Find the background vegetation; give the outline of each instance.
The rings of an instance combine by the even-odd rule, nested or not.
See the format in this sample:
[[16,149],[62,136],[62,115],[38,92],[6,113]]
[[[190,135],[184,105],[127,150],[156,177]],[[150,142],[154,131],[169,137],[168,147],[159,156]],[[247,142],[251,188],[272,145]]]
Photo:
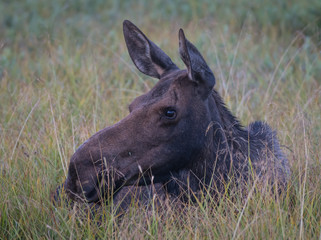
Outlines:
[[[302,1],[246,0],[163,1],[73,0],[66,1],[16,0],[1,0],[0,8],[0,239],[94,239],[98,238],[195,239],[293,239],[297,238],[321,239],[321,82],[321,48],[320,44],[321,4],[319,0]],[[178,56],[178,30],[181,26],[190,40],[198,47],[215,73],[217,80],[216,88],[221,94],[233,113],[239,117],[244,125],[256,119],[268,121],[278,132],[279,138],[290,161],[292,173],[290,188],[284,200],[280,201],[253,193],[247,201],[230,201],[228,197],[218,204],[213,200],[201,201],[188,207],[184,214],[170,207],[166,211],[149,213],[135,206],[119,222],[106,205],[103,222],[99,226],[90,218],[80,217],[65,207],[54,207],[50,200],[50,192],[64,180],[70,156],[81,143],[98,130],[115,123],[127,115],[127,107],[131,100],[152,87],[156,80],[142,75],[134,67],[129,58],[122,35],[122,23],[123,19],[130,19],[167,52],[178,65],[184,67]]]

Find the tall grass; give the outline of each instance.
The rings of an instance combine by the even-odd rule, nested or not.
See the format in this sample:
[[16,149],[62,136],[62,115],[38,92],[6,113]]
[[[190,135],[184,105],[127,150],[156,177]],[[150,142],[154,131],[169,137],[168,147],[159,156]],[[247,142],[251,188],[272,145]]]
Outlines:
[[[277,1],[192,1],[94,1],[47,1],[30,0],[26,1],[0,1],[0,8],[0,235],[0,239],[63,239],[128,238],[167,239],[281,239],[321,239],[321,152],[320,148],[321,130],[321,104],[320,5],[319,1],[293,1],[281,3]],[[78,146],[96,131],[117,122],[127,114],[127,105],[136,97],[152,87],[156,81],[139,73],[130,60],[122,36],[122,22],[125,18],[132,20],[153,40],[164,49],[179,66],[184,67],[178,56],[178,28],[183,27],[187,37],[198,47],[215,73],[217,80],[216,88],[232,111],[245,126],[251,121],[259,119],[269,122],[272,127],[278,130],[278,136],[290,163],[292,172],[290,188],[282,201],[253,192],[246,202],[241,199],[231,200],[227,197],[217,202],[211,199],[188,205],[183,211],[170,206],[162,211],[146,211],[134,205],[120,222],[107,205],[100,224],[96,224],[95,219],[81,217],[66,207],[55,207],[50,200],[50,192],[65,179],[69,158]]]

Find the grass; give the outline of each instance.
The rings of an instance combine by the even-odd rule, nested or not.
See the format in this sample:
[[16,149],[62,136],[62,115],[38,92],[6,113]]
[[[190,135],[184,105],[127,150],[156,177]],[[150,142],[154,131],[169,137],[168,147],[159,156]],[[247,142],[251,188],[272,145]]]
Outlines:
[[[320,19],[321,7],[318,0],[306,1],[294,0],[289,3],[274,1],[199,1],[125,1],[60,1],[29,0],[25,1],[0,1],[0,8],[0,221],[0,239],[92,239],[99,238],[184,239],[321,239],[321,153],[320,149],[321,129],[321,92]],[[122,22],[125,18],[132,20],[153,40],[162,47],[179,66],[184,67],[178,56],[178,28],[183,27],[187,37],[198,47],[215,73],[217,80],[216,88],[232,111],[245,125],[254,120],[265,120],[278,131],[278,136],[290,163],[292,172],[290,189],[281,202],[254,192],[245,204],[241,199],[231,200],[227,197],[217,202],[211,199],[190,205],[182,212],[170,206],[164,211],[145,211],[134,205],[120,222],[107,205],[104,209],[105,214],[101,225],[97,225],[93,219],[79,216],[65,207],[54,207],[50,200],[50,192],[65,179],[69,158],[79,145],[98,130],[115,123],[127,115],[127,106],[133,99],[152,87],[156,81],[139,73],[129,58],[122,34]]]

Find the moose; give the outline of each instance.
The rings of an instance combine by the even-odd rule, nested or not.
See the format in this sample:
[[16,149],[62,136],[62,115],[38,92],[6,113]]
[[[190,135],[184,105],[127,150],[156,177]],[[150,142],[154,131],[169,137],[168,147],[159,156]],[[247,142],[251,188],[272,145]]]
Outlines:
[[106,196],[112,192],[112,198],[118,200],[128,191],[136,190],[145,196],[147,191],[151,191],[150,186],[154,184],[157,188],[156,192],[179,198],[189,192],[198,193],[206,188],[212,189],[215,194],[225,191],[228,183],[233,182],[235,187],[245,189],[249,182],[254,182],[258,185],[276,186],[277,191],[285,190],[289,181],[290,173],[289,162],[282,151],[275,132],[266,123],[259,121],[254,122],[243,128],[239,121],[227,108],[218,92],[214,90],[215,78],[213,73],[200,53],[194,45],[187,40],[182,29],[179,30],[179,54],[187,69],[180,70],[172,61],[157,45],[147,38],[143,32],[130,21],[123,21],[123,33],[130,57],[139,71],[151,77],[159,79],[155,86],[149,91],[133,100],[129,107],[129,115],[117,123],[99,131],[82,144],[71,157],[67,178],[62,186],[67,195],[72,201],[98,204],[102,203]]

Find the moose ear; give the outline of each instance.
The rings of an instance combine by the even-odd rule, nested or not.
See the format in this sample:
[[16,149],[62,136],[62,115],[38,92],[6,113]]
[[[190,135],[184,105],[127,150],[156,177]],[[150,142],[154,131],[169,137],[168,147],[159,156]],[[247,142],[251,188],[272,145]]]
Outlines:
[[204,59],[195,46],[186,39],[184,33],[181,28],[179,31],[179,50],[180,56],[187,68],[189,78],[200,86],[201,94],[206,98],[212,90],[215,84],[215,78],[213,73],[206,63]]
[[132,60],[138,69],[143,73],[152,77],[160,79],[163,74],[171,70],[178,68],[166,54],[155,44],[146,37],[131,21],[125,20],[123,23],[123,32],[129,54]]

